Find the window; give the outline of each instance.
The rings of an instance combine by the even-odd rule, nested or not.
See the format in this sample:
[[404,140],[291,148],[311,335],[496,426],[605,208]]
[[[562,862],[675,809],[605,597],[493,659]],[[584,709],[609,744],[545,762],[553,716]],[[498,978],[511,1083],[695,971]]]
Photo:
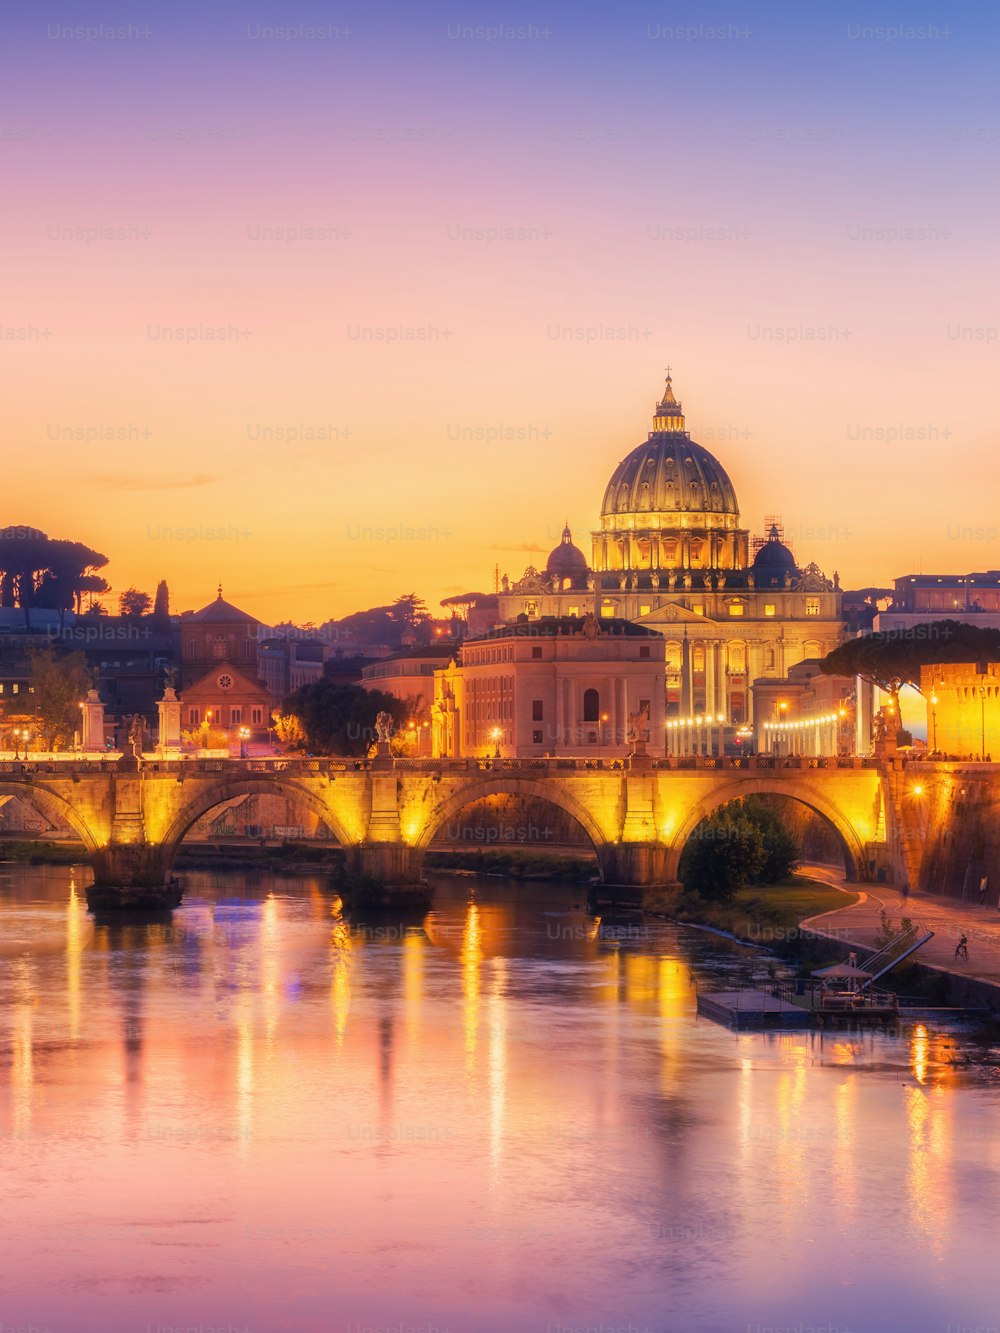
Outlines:
[[734,601],[729,604],[729,615],[732,617],[741,617],[744,613],[744,604],[740,601]]
[[578,606],[569,606],[567,613],[570,616],[577,617],[581,614]]
[[532,702],[532,721],[542,721],[544,717],[543,706],[543,700],[535,698]]
[[217,660],[225,660],[228,656],[228,643],[224,636],[217,636],[213,639],[211,651],[213,658]]
[[704,605],[700,603],[696,603],[692,605],[691,609],[694,614],[702,616],[704,615]]
[[640,645],[638,652],[639,659],[650,659],[650,647],[647,645]]
[[251,711],[251,721],[253,725],[263,725],[263,710],[259,707],[254,707]]
[[190,661],[196,659],[197,649],[196,641],[193,639],[188,641],[188,655]]
[[189,721],[191,725],[195,726],[200,724],[200,709],[193,707],[189,711]]
[[807,617],[818,617],[820,613],[820,599],[817,597],[806,597],[805,613]]
[[764,613],[765,617],[774,617],[776,613],[776,606],[772,603],[766,603],[764,606]]
[[230,711],[230,721],[231,725],[238,725],[242,723],[242,711],[241,707],[232,707]]
[[537,616],[538,613],[537,602],[533,600],[525,601],[525,614],[531,617]]
[[652,608],[649,603],[641,603],[639,609],[639,616],[646,616],[650,614]]
[[532,743],[540,746],[543,742],[543,732],[540,728],[532,731]]
[[532,659],[541,659],[542,655],[542,646],[532,646],[531,651],[531,655]]
[[605,618],[610,618],[614,616],[615,610],[613,603],[609,601],[604,601],[601,605],[601,616]]
[[595,689],[586,689],[583,695],[583,722],[595,722],[599,720],[599,712],[600,708],[598,691]]

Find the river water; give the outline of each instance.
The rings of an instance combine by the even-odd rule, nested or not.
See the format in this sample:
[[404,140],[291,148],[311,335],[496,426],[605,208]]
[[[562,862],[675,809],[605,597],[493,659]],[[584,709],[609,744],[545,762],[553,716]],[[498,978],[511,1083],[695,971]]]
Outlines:
[[936,1330],[1000,1326],[995,1257],[1000,1243],[1000,1077],[969,1037],[914,1023],[891,1035],[735,1034],[695,1015],[696,988],[732,984],[745,975],[749,953],[703,932],[663,925],[608,930],[574,909],[576,889],[442,876],[425,927],[350,926],[319,878],[189,874],[186,901],[166,924],[101,924],[86,912],[83,870],[0,867],[0,1329],[161,1333],[171,1329],[275,1331],[464,1330],[677,1330]]

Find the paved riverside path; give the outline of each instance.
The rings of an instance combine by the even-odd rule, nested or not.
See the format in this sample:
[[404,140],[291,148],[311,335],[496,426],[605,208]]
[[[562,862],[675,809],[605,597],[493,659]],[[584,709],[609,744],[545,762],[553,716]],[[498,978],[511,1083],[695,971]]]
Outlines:
[[[1000,985],[1000,910],[996,907],[912,892],[905,899],[895,886],[883,884],[859,885],[848,882],[833,867],[802,863],[799,873],[861,895],[856,904],[804,919],[799,925],[819,933],[828,932],[866,949],[874,948],[872,941],[880,926],[880,914],[884,907],[897,930],[902,917],[909,916],[916,926],[935,932],[934,938],[913,955],[913,960],[956,974]],[[962,933],[968,936],[969,961],[956,959],[953,951]]]

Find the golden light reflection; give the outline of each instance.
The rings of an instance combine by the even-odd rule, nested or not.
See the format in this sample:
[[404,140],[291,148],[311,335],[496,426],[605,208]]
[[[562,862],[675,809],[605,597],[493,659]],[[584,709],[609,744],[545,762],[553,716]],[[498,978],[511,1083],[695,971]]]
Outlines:
[[477,1041],[480,989],[480,969],[482,957],[482,930],[479,906],[473,901],[469,902],[463,931],[461,955],[464,1004],[464,1037],[467,1073],[471,1075],[474,1071],[474,1063]]
[[66,952],[67,960],[67,998],[70,1040],[75,1040],[79,1037],[81,1002],[80,995],[82,942],[84,911],[77,892],[75,877],[70,878],[70,894],[67,906]]
[[949,1229],[950,1201],[947,1190],[952,1174],[952,1149],[949,1090],[940,1082],[941,1071],[931,1072],[934,1040],[924,1024],[916,1024],[911,1041],[911,1067],[916,1083],[906,1088],[906,1111],[909,1134],[909,1155],[906,1178],[909,1216],[912,1227],[925,1238],[937,1257],[942,1257]]
[[351,999],[352,941],[349,927],[342,914],[342,902],[339,897],[334,900],[332,911],[333,918],[330,941],[332,965],[331,990],[330,997],[334,1020],[334,1028],[337,1050],[342,1049]]
[[662,958],[658,961],[657,978],[660,1023],[661,1071],[661,1082],[664,1095],[674,1095],[679,1091],[682,1079],[681,1068],[681,1050],[678,1038],[679,1023],[690,1008],[691,992],[690,969],[678,958]]
[[775,1121],[780,1141],[780,1151],[775,1158],[775,1177],[783,1207],[791,1213],[795,1204],[802,1208],[806,1201],[803,1190],[806,1174],[804,1168],[803,1119],[802,1110],[806,1091],[809,1051],[803,1039],[794,1038],[782,1052],[790,1068],[786,1068],[778,1080],[776,1091]]
[[917,1024],[913,1032],[911,1055],[911,1065],[915,1078],[919,1084],[924,1085],[927,1080],[927,1066],[929,1047],[929,1041],[928,1030],[924,1024]]
[[857,1224],[856,1164],[856,1130],[857,1075],[851,1073],[846,1075],[836,1089],[834,1101],[834,1138],[831,1155],[834,1188],[833,1193],[834,1202],[839,1212],[839,1224],[846,1230]]
[[273,893],[269,893],[263,904],[261,935],[262,961],[262,994],[265,1040],[268,1047],[272,1047],[281,1007],[279,942],[280,936],[280,919],[278,899]]
[[11,1074],[13,1093],[13,1126],[15,1138],[26,1137],[30,1132],[32,1119],[33,1067],[33,1025],[34,991],[29,960],[22,959],[18,961],[15,988],[15,1011],[13,1017],[13,1045]]
[[751,1139],[753,1135],[753,1081],[754,1065],[751,1057],[743,1056],[740,1060],[740,1074],[737,1094],[740,1158],[741,1166],[740,1179],[748,1188],[754,1176],[751,1170]]
[[507,1089],[507,1028],[506,1003],[507,960],[499,957],[493,960],[491,987],[488,1006],[489,1038],[488,1052],[489,1124],[490,1157],[496,1183],[502,1158]]
[[418,1042],[421,1029],[421,1013],[423,998],[426,937],[420,931],[412,930],[405,933],[402,942],[403,953],[402,958],[405,1033],[408,1041]]
[[243,992],[239,998],[239,1007],[236,1019],[237,1045],[237,1126],[242,1155],[248,1154],[253,1127],[254,1089],[255,1081],[254,1048],[253,998],[251,993]]

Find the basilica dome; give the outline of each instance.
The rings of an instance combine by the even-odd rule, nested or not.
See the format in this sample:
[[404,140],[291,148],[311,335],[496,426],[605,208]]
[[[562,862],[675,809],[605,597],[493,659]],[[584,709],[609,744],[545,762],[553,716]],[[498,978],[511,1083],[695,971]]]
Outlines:
[[762,588],[772,588],[784,586],[787,580],[800,578],[800,572],[788,547],[781,541],[777,527],[772,525],[767,538],[756,554],[752,567],[756,586]]
[[585,578],[588,572],[588,565],[584,553],[573,542],[571,532],[567,524],[562,533],[560,544],[554,548],[548,557],[545,569],[546,575],[560,580]]
[[[684,418],[668,375],[663,396],[656,408],[653,426],[647,440],[635,448],[616,468],[606,488],[601,511],[602,529],[666,528],[679,526],[677,515],[688,515],[684,526],[736,528],[740,512],[734,488],[723,466],[707,449],[692,440],[684,428]],[[723,521],[713,521],[716,515]]]

